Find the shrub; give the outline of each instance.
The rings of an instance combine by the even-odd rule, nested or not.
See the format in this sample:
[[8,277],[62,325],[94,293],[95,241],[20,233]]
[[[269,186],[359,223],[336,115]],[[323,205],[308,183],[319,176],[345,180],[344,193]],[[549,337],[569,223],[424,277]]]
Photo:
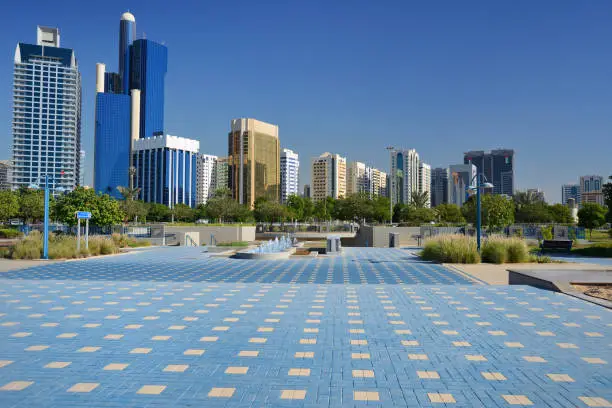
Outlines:
[[582,248],[576,248],[572,249],[572,254],[582,256],[593,257],[597,257],[612,258],[612,243],[604,244],[597,244]]
[[[90,256],[91,255],[103,255],[116,253],[119,249],[112,239],[107,239],[99,237],[90,237],[89,242],[89,249],[85,248],[85,240],[81,238],[81,248],[77,252],[76,243],[77,245],[76,237],[70,236],[57,236],[51,233],[49,243],[49,259],[70,259]],[[11,249],[10,254],[13,259],[40,259],[42,255],[42,238],[40,233],[36,231],[30,233],[27,237],[19,242]]]
[[533,255],[533,254],[528,257],[528,261],[534,263],[551,263],[554,261],[548,256],[543,256]]
[[12,248],[11,255],[12,259],[40,259],[42,255],[43,246],[41,233],[37,231],[32,231],[27,237],[20,241]]
[[482,246],[482,258],[483,262],[498,264],[502,264],[506,262],[507,254],[506,246],[502,240],[491,238],[486,240]]
[[528,250],[524,240],[515,238],[511,238],[506,240],[506,254],[507,262],[512,263],[522,263],[528,261]]
[[10,239],[22,237],[23,235],[24,234],[19,231],[14,229],[0,229],[0,238],[3,238]]
[[541,230],[542,239],[545,240],[552,240],[553,237],[552,232],[552,226],[547,226],[549,227],[542,227]]
[[217,243],[217,246],[232,247],[237,247],[248,246],[249,244],[248,242],[244,241],[235,241],[231,242],[221,242]]
[[447,263],[476,263],[480,262],[480,257],[477,252],[476,243],[474,239],[460,235],[445,235],[432,238],[426,241],[421,257],[426,260]]

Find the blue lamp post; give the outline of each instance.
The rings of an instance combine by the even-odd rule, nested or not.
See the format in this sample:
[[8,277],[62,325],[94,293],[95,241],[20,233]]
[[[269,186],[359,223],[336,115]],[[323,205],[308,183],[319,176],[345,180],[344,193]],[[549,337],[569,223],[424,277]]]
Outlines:
[[470,182],[470,186],[468,187],[468,191],[472,192],[476,192],[477,205],[476,214],[477,243],[477,249],[480,254],[481,247],[481,190],[484,190],[486,188],[494,188],[493,184],[487,181],[486,177],[481,173],[479,173],[474,176]]
[[[42,259],[48,260],[48,246],[49,238],[48,240],[49,228],[49,202],[50,182],[55,183],[55,179],[54,176],[46,174],[44,176],[45,180],[44,193],[44,211],[43,250],[43,254]],[[29,187],[35,189],[39,189],[40,176],[37,184],[30,184]],[[50,187],[55,191],[64,191],[64,187],[58,187],[56,190],[54,187]]]

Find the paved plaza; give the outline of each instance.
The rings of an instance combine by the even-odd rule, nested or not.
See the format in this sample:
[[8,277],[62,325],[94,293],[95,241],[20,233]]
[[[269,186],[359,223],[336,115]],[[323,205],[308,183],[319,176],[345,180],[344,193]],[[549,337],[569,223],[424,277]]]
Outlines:
[[489,286],[442,266],[419,262],[410,251],[393,249],[347,248],[341,256],[269,262],[209,258],[197,248],[169,248],[96,259],[52,264],[0,274],[0,407],[93,407],[302,407],[405,406],[504,407],[509,406],[564,407],[612,407],[612,314],[609,310],[568,296],[523,286]]

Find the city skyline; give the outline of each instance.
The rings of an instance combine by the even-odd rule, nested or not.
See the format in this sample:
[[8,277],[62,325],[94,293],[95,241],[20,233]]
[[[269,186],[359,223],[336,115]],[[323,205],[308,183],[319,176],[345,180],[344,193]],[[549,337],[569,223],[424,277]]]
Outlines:
[[[45,5],[27,14],[16,4],[6,5],[7,23],[2,29],[5,56],[8,60],[16,42],[31,41],[31,29],[37,25],[57,26],[63,34],[62,46],[75,49],[83,77],[83,111],[82,148],[93,158],[93,124],[96,62],[117,60],[117,19],[128,7],[151,32],[145,37],[166,43],[169,49],[169,69],[173,72],[167,82],[165,123],[172,133],[201,141],[202,153],[224,156],[228,121],[236,117],[253,117],[278,125],[283,135],[282,147],[288,146],[307,159],[328,150],[388,171],[387,145],[413,147],[434,168],[460,163],[464,151],[512,148],[517,153],[515,189],[541,188],[552,203],[561,201],[560,186],[587,174],[609,175],[610,171],[604,149],[592,149],[592,144],[604,144],[612,125],[609,117],[610,103],[607,96],[612,90],[609,77],[610,45],[603,41],[611,30],[606,22],[612,15],[612,7],[605,2],[556,6],[554,10],[538,5],[517,4],[514,11],[509,6],[470,2],[465,13],[451,3],[438,15],[427,5],[393,5],[395,13],[379,6],[359,4],[343,19],[344,7],[314,3],[307,6],[246,7],[258,21],[279,21],[252,37],[248,20],[233,34],[224,28],[232,15],[231,4],[185,10],[142,2],[120,3],[111,1],[91,19],[77,17],[92,16],[91,7],[75,2],[63,2],[74,12],[66,14],[53,5]],[[238,45],[272,56],[288,55],[274,64],[262,60],[261,67],[244,74],[229,62],[235,59],[232,47]],[[10,159],[10,97],[0,98],[0,141],[7,147],[0,159]],[[9,95],[12,87],[9,63],[0,65],[0,92]],[[383,16],[413,20],[401,33],[383,24]],[[340,62],[353,55],[351,49],[362,43],[364,52],[346,73]],[[390,46],[379,47],[390,36],[411,55],[397,59]],[[306,38],[307,29],[298,19],[307,16],[324,29]],[[453,28],[457,38],[449,38],[440,26],[426,27],[436,17]],[[521,16],[520,25],[504,15],[512,11],[516,17],[527,9],[546,19]],[[184,52],[196,46],[204,51],[210,64],[200,65],[201,57]],[[469,15],[474,10],[486,7],[496,28],[481,14]],[[464,46],[453,52],[456,42],[476,41],[481,48]],[[498,56],[490,46],[501,40],[505,52]],[[90,186],[93,160],[86,160],[85,172]],[[414,45],[407,38],[422,33],[423,45]],[[445,62],[431,56],[431,50],[447,53]],[[399,116],[405,125],[404,132],[393,132]],[[309,181],[309,171],[301,170],[300,187]],[[229,89],[242,88],[241,98],[231,98]],[[327,57],[329,62],[318,68],[310,62]],[[286,46],[297,41],[305,56]],[[568,20],[581,22],[574,29],[563,26]],[[580,54],[582,63],[573,63],[569,55]],[[372,27],[352,23],[369,19]],[[367,103],[354,102],[368,94]],[[201,42],[202,29],[210,41]],[[287,82],[289,77],[297,77],[299,81]],[[204,19],[203,29],[195,21]],[[397,104],[399,93],[405,101]],[[180,16],[181,24],[171,23]],[[459,12],[462,22],[454,21]],[[580,143],[587,136],[590,143]],[[284,32],[289,38],[278,38]]]

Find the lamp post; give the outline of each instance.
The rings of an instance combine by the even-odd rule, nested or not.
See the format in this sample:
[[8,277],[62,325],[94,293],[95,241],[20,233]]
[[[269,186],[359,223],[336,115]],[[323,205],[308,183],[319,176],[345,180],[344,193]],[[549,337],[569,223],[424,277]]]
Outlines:
[[[50,183],[55,183],[55,177],[46,173],[44,176],[45,182],[44,191],[44,205],[43,246],[43,252],[42,259],[48,260],[49,225],[49,203]],[[35,189],[39,189],[40,180],[42,176],[37,179],[37,184],[30,184],[29,187]],[[64,187],[58,187],[56,190],[53,186],[53,191],[64,191]]]
[[390,178],[395,176],[391,176],[392,170],[393,151],[396,149],[392,146],[387,146],[386,148],[390,153],[390,172],[389,170],[390,177],[389,181],[390,181],[389,191],[390,211],[390,225],[392,225],[393,209],[393,182],[394,178]]
[[481,173],[477,173],[471,180],[468,189],[469,192],[473,192],[476,191],[477,206],[476,211],[476,218],[477,240],[477,249],[480,254],[481,247],[481,190],[484,190],[486,188],[494,188],[493,184],[487,181],[486,177]]

